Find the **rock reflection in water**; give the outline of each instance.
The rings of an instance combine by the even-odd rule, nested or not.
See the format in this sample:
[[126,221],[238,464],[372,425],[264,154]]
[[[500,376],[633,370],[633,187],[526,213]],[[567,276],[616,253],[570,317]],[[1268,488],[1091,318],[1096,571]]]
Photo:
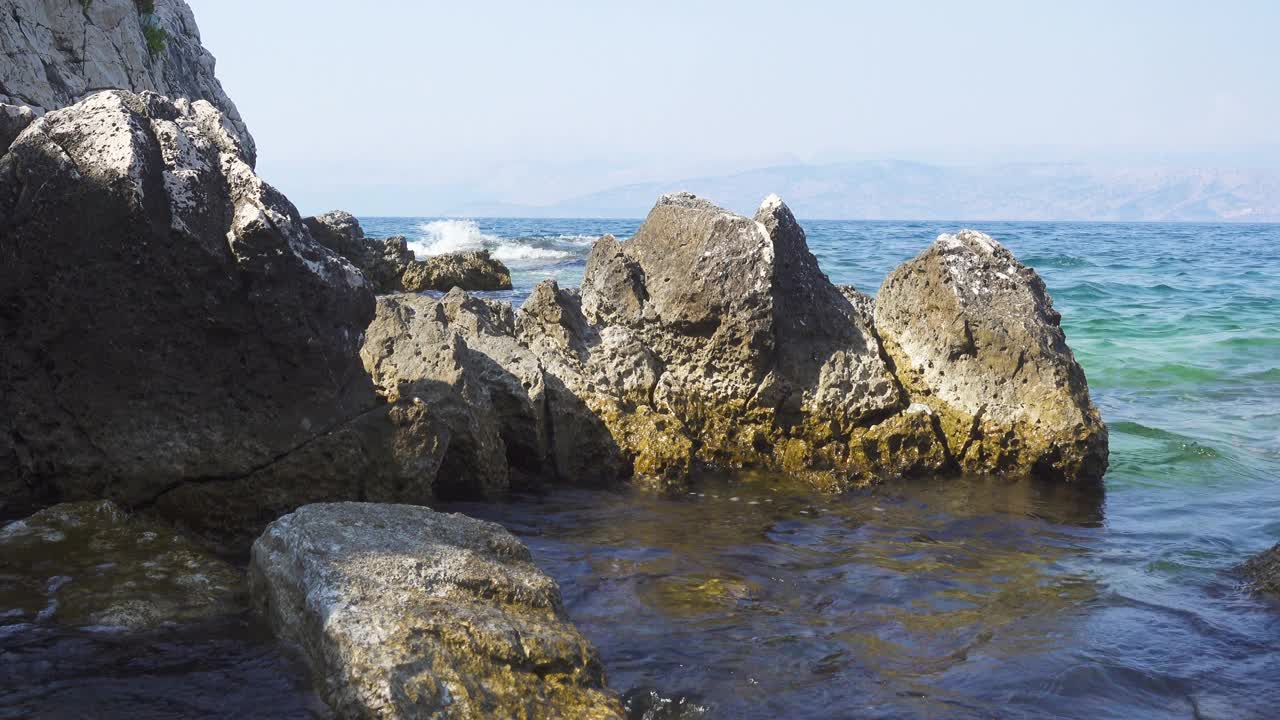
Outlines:
[[541,565],[560,581],[572,618],[603,652],[614,688],[646,699],[633,714],[636,718],[688,717],[701,705],[711,717],[817,717],[983,716],[1006,711],[993,692],[990,672],[1014,673],[1022,662],[1042,668],[1066,662],[1057,640],[1076,631],[1078,612],[1098,596],[1098,588],[1078,562],[1104,519],[1102,492],[1068,485],[985,479],[894,483],[845,497],[822,496],[757,473],[703,479],[694,493],[674,499],[590,491],[565,491],[503,505],[460,505],[449,508],[501,521],[529,543]]

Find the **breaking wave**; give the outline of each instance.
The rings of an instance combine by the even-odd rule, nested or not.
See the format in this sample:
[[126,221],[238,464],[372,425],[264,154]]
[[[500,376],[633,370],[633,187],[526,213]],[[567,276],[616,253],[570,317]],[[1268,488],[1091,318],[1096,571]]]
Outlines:
[[422,237],[409,241],[409,247],[420,257],[439,255],[450,253],[486,249],[495,258],[505,262],[532,263],[562,260],[583,255],[595,238],[577,235],[570,236],[505,238],[483,232],[475,221],[450,219],[422,223],[418,227]]

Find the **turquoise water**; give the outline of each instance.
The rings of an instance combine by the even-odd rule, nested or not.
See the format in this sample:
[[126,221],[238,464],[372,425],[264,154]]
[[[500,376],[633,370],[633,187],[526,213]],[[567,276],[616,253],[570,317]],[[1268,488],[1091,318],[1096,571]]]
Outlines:
[[[504,522],[529,542],[541,564],[562,583],[571,616],[602,650],[615,688],[636,689],[635,706],[664,702],[668,716],[700,708],[710,717],[1051,717],[1262,718],[1280,715],[1280,606],[1245,594],[1230,568],[1280,539],[1280,226],[1035,223],[980,223],[1044,277],[1111,434],[1111,466],[1102,495],[1069,493],[1054,487],[954,479],[887,486],[837,499],[788,490],[769,477],[707,479],[699,495],[673,500],[606,492],[562,491],[505,505],[465,505],[458,508]],[[473,223],[371,218],[362,221],[371,235],[406,233],[424,250],[488,245],[514,269],[516,303],[543,277],[576,284],[591,236],[632,234],[638,222],[483,220]],[[885,273],[957,223],[809,221],[810,246],[833,281],[874,293]]]

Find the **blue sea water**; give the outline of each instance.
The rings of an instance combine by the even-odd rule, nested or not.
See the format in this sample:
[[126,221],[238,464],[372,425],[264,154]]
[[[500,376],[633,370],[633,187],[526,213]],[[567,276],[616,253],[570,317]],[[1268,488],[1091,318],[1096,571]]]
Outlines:
[[[669,717],[701,707],[711,717],[857,717],[1280,718],[1280,605],[1245,593],[1232,566],[1280,539],[1280,225],[967,223],[992,235],[1043,276],[1111,434],[1111,466],[1102,496],[1083,497],[1060,488],[958,479],[892,484],[841,498],[785,489],[768,478],[726,477],[686,499],[647,498],[604,492],[566,491],[504,505],[465,505],[458,508],[503,522],[527,540],[540,563],[561,582],[570,615],[601,649],[614,687],[636,690],[633,705],[663,707]],[[361,218],[369,235],[406,234],[424,254],[485,246],[511,266],[516,289],[499,295],[517,303],[543,278],[577,285],[591,240],[606,232],[625,239],[638,221],[399,218]],[[810,246],[831,279],[874,294],[886,273],[959,223],[804,221]]]

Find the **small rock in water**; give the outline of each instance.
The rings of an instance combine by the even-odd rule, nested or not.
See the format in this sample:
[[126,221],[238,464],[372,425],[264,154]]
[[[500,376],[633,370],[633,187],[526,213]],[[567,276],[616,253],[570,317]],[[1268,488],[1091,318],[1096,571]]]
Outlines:
[[252,597],[282,639],[300,646],[326,701],[340,717],[417,719],[421,718],[570,718],[588,720],[618,720],[623,716],[620,704],[604,687],[603,667],[593,647],[566,619],[557,583],[537,569],[527,548],[499,525],[417,506],[363,503],[310,504],[273,522],[253,546],[250,579]]

